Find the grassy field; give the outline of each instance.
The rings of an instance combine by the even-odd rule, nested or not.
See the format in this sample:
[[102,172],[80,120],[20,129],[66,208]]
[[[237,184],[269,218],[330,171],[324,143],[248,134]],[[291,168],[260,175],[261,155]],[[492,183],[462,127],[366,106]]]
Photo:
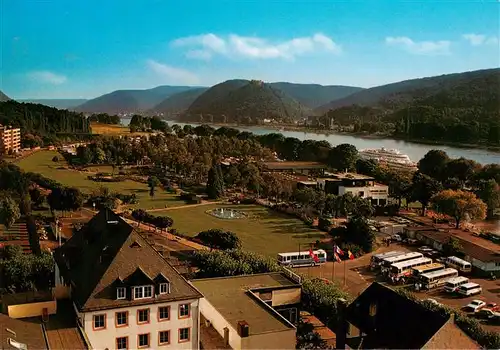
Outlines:
[[[312,243],[323,238],[324,234],[307,226],[299,219],[272,211],[265,207],[257,205],[222,205],[212,204],[161,211],[155,211],[154,215],[168,215],[174,220],[174,227],[179,232],[190,236],[194,236],[201,231],[213,228],[218,228],[235,232],[242,241],[243,249],[273,256],[280,252],[298,251],[300,243]],[[218,207],[233,208],[246,213],[248,218],[238,219],[219,219],[205,212]],[[306,244],[300,248],[306,250]]]
[[128,126],[109,124],[95,123],[91,123],[91,130],[93,134],[112,136],[126,135],[127,136],[142,136],[149,134],[145,132],[137,132],[131,133]]
[[[135,193],[139,199],[139,203],[131,207],[139,207],[145,209],[156,209],[168,207],[184,205],[186,203],[175,196],[160,189],[157,190],[154,198],[150,198],[148,185],[128,180],[122,182],[106,183],[100,183],[86,179],[90,173],[67,169],[63,169],[67,164],[62,157],[57,151],[48,151],[44,150],[35,153],[19,161],[17,165],[25,171],[39,173],[46,177],[53,179],[66,186],[71,186],[79,188],[83,192],[89,193],[100,186],[106,187],[113,191],[125,194]],[[111,167],[99,167],[93,170],[111,172]],[[57,155],[60,162],[53,162],[52,158]]]

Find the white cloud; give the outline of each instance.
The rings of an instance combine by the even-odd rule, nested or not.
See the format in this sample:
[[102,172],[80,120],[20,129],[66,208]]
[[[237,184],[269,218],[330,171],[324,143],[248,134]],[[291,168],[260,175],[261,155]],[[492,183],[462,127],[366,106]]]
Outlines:
[[384,42],[388,45],[401,47],[407,51],[414,54],[427,55],[438,55],[449,54],[450,50],[451,42],[446,40],[434,41],[423,41],[417,42],[407,37],[386,37]]
[[468,41],[470,45],[474,46],[489,45],[498,45],[499,41],[497,37],[493,36],[489,37],[485,35],[481,34],[480,34],[468,33],[470,34],[465,34],[462,36],[464,40]]
[[164,64],[158,62],[154,60],[147,60],[148,67],[156,73],[165,77],[169,79],[171,83],[184,84],[199,84],[199,79],[197,75],[189,71]]
[[37,82],[43,83],[47,83],[55,85],[59,85],[64,83],[67,81],[67,77],[63,75],[61,75],[48,71],[34,71],[29,73],[28,72],[28,77],[33,80]]
[[335,43],[332,39],[321,33],[317,33],[310,37],[299,37],[284,41],[278,42],[272,42],[266,39],[257,37],[248,37],[232,34],[224,38],[211,33],[201,35],[182,38],[175,40],[170,44],[175,47],[187,47],[192,49],[186,52],[186,57],[200,59],[209,59],[217,54],[232,57],[240,57],[258,59],[286,59],[293,60],[298,56],[319,51],[337,53],[341,53],[341,47]]

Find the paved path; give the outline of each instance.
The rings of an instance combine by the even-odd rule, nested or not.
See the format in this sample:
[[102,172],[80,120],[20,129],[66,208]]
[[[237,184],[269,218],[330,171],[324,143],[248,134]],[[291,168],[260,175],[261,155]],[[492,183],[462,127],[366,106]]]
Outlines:
[[159,208],[146,210],[146,212],[150,212],[163,211],[180,209],[189,208],[200,206],[215,204],[222,204],[222,202],[219,202],[207,201],[197,204],[188,204],[180,206],[169,207],[163,208]]

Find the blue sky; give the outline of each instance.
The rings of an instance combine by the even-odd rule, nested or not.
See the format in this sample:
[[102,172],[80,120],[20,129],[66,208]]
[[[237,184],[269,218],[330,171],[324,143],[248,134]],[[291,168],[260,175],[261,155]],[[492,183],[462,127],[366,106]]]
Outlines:
[[91,98],[118,89],[142,89],[162,85],[211,85],[231,78],[240,78],[369,87],[406,79],[494,67],[499,67],[499,1],[447,1],[443,0],[397,1],[390,0],[338,1],[280,1],[270,0],[236,1],[98,0],[69,1],[65,0],[0,0],[1,51],[0,70],[0,90],[14,98]]

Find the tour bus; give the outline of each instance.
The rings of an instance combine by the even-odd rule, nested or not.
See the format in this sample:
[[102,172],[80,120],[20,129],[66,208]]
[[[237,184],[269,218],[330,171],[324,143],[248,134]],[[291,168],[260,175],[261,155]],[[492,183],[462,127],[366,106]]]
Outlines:
[[318,257],[318,262],[315,262],[310,255],[308,250],[298,252],[278,253],[278,263],[281,265],[293,267],[302,266],[311,266],[324,263],[327,261],[327,255],[326,251],[322,249],[312,251]]
[[464,260],[454,256],[451,256],[446,258],[445,262],[447,266],[454,268],[461,272],[466,273],[471,272],[472,267],[470,263]]
[[469,296],[477,294],[479,294],[483,291],[480,285],[476,283],[469,282],[458,287],[457,290],[458,294],[462,295],[463,296]]
[[408,253],[396,256],[385,258],[382,259],[381,267],[382,273],[385,273],[389,271],[391,265],[397,263],[423,257],[422,253],[415,252],[412,252]]
[[451,268],[446,268],[444,269],[420,275],[421,284],[422,282],[422,287],[426,289],[430,289],[442,286],[451,278],[458,276],[458,270]]
[[459,287],[464,284],[469,283],[469,279],[466,277],[461,276],[457,277],[451,278],[447,280],[444,286],[444,290],[449,293],[452,293],[456,292]]
[[422,274],[441,270],[445,268],[445,265],[444,265],[440,263],[432,263],[424,265],[418,266],[417,266],[412,269],[412,273],[414,277],[418,277]]
[[389,277],[396,279],[398,279],[404,276],[407,277],[411,276],[413,268],[420,266],[427,265],[432,263],[432,259],[425,257],[421,257],[414,259],[395,263],[390,266]]
[[400,255],[404,255],[405,253],[401,251],[390,251],[388,252],[382,253],[374,255],[371,258],[370,267],[373,271],[374,270],[380,267],[381,264],[383,259],[390,257],[398,256]]

